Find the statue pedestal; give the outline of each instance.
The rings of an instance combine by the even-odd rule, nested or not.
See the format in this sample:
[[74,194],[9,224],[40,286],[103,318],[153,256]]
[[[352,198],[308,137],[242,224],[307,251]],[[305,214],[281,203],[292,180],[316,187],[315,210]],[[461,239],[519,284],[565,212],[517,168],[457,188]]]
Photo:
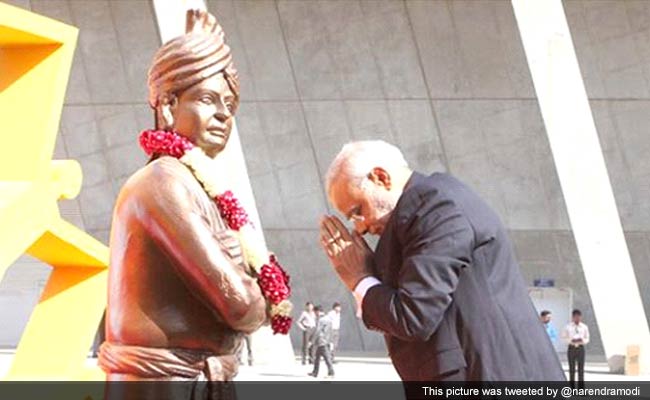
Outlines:
[[[290,339],[288,335],[273,334],[270,326],[264,326],[252,335],[252,347],[253,351],[254,365],[270,365],[285,366],[294,365],[296,361]],[[245,362],[246,358],[244,353],[243,359]]]

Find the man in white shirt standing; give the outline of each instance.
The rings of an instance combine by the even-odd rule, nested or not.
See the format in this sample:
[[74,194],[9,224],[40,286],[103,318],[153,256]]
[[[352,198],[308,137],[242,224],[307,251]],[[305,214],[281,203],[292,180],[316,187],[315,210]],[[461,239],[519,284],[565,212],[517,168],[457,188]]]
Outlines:
[[584,388],[584,382],[585,346],[589,341],[589,330],[586,324],[582,323],[582,314],[580,310],[574,309],[572,313],[572,320],[564,329],[561,336],[568,345],[567,353],[569,366],[570,382],[572,388],[575,387],[575,376],[576,362],[578,369],[578,382],[579,388]]
[[313,303],[307,302],[305,305],[305,309],[300,316],[297,322],[297,325],[302,332],[302,364],[305,365],[307,357],[311,365],[313,362],[313,353],[311,344],[309,344],[309,337],[311,336],[312,332],[316,325],[316,317]]
[[338,347],[340,327],[340,322],[341,306],[339,302],[335,302],[332,307],[332,310],[328,313],[328,317],[332,322],[332,339],[331,343],[332,345],[331,354],[333,362],[336,363],[335,356],[336,351]]

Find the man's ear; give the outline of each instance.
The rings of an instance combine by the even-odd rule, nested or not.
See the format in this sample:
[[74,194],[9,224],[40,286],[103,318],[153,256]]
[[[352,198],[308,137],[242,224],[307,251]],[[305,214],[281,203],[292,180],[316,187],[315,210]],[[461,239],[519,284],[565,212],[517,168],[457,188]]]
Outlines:
[[160,111],[159,115],[161,120],[161,128],[165,130],[172,130],[174,123],[174,117],[178,103],[177,97],[172,94],[170,95],[165,95],[161,98],[160,105]]
[[387,190],[391,190],[392,184],[390,174],[386,170],[381,167],[374,167],[368,174],[368,179],[377,185],[384,186]]

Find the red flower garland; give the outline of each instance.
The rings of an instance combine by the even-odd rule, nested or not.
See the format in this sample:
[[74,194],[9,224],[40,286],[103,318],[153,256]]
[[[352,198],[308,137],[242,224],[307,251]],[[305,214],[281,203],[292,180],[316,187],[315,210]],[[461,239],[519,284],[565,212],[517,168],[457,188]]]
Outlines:
[[[271,301],[271,303],[276,305],[289,298],[291,291],[289,283],[290,277],[282,267],[273,253],[269,258],[269,264],[266,264],[262,267],[258,282],[263,292],[263,295]],[[271,326],[274,334],[280,333],[287,334],[292,324],[292,319],[290,316],[274,315],[271,321]]]
[[272,304],[276,305],[290,296],[290,288],[288,285],[288,276],[272,255],[269,264],[263,265],[260,272],[258,281],[264,296],[270,300]]
[[292,321],[291,317],[279,315],[274,315],[271,321],[271,326],[274,334],[278,333],[283,334],[287,334],[291,326]]
[[284,270],[274,254],[271,254],[269,258],[270,263],[278,269],[282,274],[283,279],[288,291],[287,298],[291,295],[291,293],[289,283],[290,281],[290,277],[286,271]]
[[155,154],[168,155],[178,158],[182,157],[186,151],[191,150],[194,146],[187,138],[175,132],[155,130],[145,130],[140,134],[139,141],[140,145],[148,156]]
[[[175,132],[155,130],[145,130],[140,134],[139,143],[147,155],[159,154],[172,156],[176,158],[181,158],[188,151],[195,147],[187,138]],[[263,294],[274,306],[289,298],[291,292],[289,284],[290,277],[282,267],[274,255],[270,255],[268,264],[263,264],[258,277],[258,282]],[[244,226],[250,223],[249,216],[239,201],[230,190],[214,198],[221,215],[230,229],[238,231]],[[291,316],[274,315],[271,320],[271,326],[274,334],[278,333],[287,334],[291,326],[292,320]]]
[[227,191],[216,197],[215,200],[222,216],[230,228],[236,231],[238,231],[244,226],[249,223],[249,218],[244,208],[231,191]]

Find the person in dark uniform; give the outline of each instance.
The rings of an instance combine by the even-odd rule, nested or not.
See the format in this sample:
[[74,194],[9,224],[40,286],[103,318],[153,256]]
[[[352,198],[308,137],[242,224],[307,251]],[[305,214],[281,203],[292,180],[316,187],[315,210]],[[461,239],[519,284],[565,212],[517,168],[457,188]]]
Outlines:
[[326,316],[321,306],[317,306],[314,308],[317,318],[316,326],[311,336],[310,341],[315,350],[313,371],[309,375],[314,377],[318,376],[320,361],[321,357],[324,358],[328,371],[327,378],[333,378],[335,373],[334,373],[331,350],[332,334],[332,322],[330,318]]
[[[464,183],[444,172],[426,176],[411,170],[399,149],[383,141],[362,141],[346,145],[332,163],[327,176],[327,190],[331,204],[355,225],[351,233],[336,216],[324,216],[321,222],[321,244],[340,279],[355,295],[361,305],[363,321],[368,328],[384,334],[390,356],[397,371],[404,381],[436,381],[461,380],[484,381],[565,381],[559,360],[531,301],[505,228],[494,211]],[[381,236],[374,253],[361,236],[367,233]]]

